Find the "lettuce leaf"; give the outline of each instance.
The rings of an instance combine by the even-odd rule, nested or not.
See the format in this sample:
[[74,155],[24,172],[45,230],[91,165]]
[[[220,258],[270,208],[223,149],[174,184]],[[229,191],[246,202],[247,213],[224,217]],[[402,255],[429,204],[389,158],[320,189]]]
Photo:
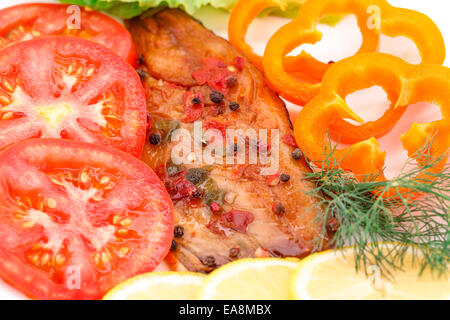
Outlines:
[[190,14],[192,14],[204,5],[210,5],[216,8],[231,9],[237,0],[60,0],[60,2],[65,3],[74,4],[82,6],[88,6],[99,11],[104,11],[121,18],[128,19],[139,15],[143,12],[150,8],[161,6],[167,6],[173,8],[181,8]]
[[[227,10],[231,10],[237,0],[59,0],[59,2],[84,6],[88,6],[97,11],[104,11],[121,18],[128,19],[139,15],[150,8],[154,8],[162,6],[167,6],[173,8],[181,8],[191,15],[203,6],[209,5],[216,8],[222,8]],[[297,14],[301,6],[306,0],[292,0],[283,9],[275,8],[269,8],[263,11],[260,16],[273,15],[287,17],[293,19]],[[321,19],[320,22],[333,26],[341,20],[342,16],[335,15],[333,16],[327,16]]]

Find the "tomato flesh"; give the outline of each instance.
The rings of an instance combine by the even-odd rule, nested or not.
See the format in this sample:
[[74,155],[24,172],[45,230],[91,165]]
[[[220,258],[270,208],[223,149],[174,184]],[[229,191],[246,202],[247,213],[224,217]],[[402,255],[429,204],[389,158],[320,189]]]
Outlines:
[[96,42],[111,50],[134,67],[137,65],[137,58],[135,48],[131,36],[125,28],[118,22],[112,18],[104,14],[94,11],[87,11],[82,7],[78,7],[75,11],[67,5],[57,4],[33,3],[31,4],[23,4],[10,7],[0,10],[0,49],[8,46],[16,42],[28,40],[48,35],[72,36],[82,38]]
[[15,145],[0,154],[0,245],[0,276],[30,297],[42,299],[99,299],[108,290],[120,282],[139,273],[152,271],[169,251],[173,230],[173,208],[170,198],[163,185],[154,172],[142,162],[125,153],[105,147],[59,139],[32,139]]
[[31,138],[63,138],[110,146],[140,157],[145,140],[147,119],[144,89],[135,70],[118,57],[102,46],[87,40],[70,37],[59,37],[55,36],[20,42],[0,51],[0,151],[19,141]]

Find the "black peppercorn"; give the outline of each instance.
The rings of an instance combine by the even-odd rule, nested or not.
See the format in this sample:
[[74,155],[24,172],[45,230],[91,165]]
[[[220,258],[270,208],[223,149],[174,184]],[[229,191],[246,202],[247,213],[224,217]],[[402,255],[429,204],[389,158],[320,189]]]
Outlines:
[[274,204],[272,208],[273,212],[278,215],[281,215],[285,213],[285,207],[281,204],[283,203],[277,202],[279,203]]
[[149,141],[152,145],[156,145],[160,144],[161,140],[161,136],[159,134],[153,133],[149,136]]
[[139,65],[144,64],[142,63],[146,60],[145,59],[144,55],[140,55],[137,62],[138,62]]
[[213,91],[210,95],[210,100],[215,103],[219,103],[223,101],[224,97],[224,96],[221,92],[217,91]]
[[184,227],[180,225],[176,226],[175,225],[174,232],[174,236],[175,238],[179,238],[183,236],[184,234]]
[[296,160],[302,159],[303,155],[302,151],[298,148],[294,148],[292,152],[292,157]]
[[207,266],[210,267],[214,267],[216,265],[215,258],[214,256],[206,256],[203,260],[202,258],[202,263]]
[[240,105],[236,102],[231,102],[229,105],[230,110],[235,111],[239,109],[240,107]]
[[281,174],[280,177],[280,181],[284,182],[288,182],[290,180],[290,176],[287,174]]
[[192,100],[192,103],[195,105],[202,103],[201,102],[200,98],[196,97],[195,96]]
[[172,240],[172,245],[171,243],[170,251],[175,251],[178,247],[178,243],[174,240]]
[[230,249],[229,253],[229,257],[232,258],[236,258],[238,257],[240,253],[240,249],[236,247],[234,247]]

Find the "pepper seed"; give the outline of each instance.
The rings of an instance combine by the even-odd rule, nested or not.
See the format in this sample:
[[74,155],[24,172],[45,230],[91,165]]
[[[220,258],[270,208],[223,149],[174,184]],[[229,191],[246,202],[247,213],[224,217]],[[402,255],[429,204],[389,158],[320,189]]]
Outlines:
[[200,188],[196,188],[192,191],[191,196],[194,198],[201,198],[203,193],[201,189]]
[[203,264],[209,267],[214,267],[216,265],[215,258],[214,256],[207,256],[203,259],[202,260],[202,264]]
[[235,102],[231,102],[229,105],[230,110],[235,111],[239,109],[240,107],[239,103]]
[[217,91],[214,90],[210,95],[210,97],[211,101],[215,103],[219,103],[223,101],[224,97],[224,96],[221,92]]
[[136,71],[137,73],[142,79],[146,77],[147,76],[147,72],[143,69],[137,69]]
[[237,79],[235,77],[231,76],[230,76],[226,78],[226,81],[229,88],[233,88],[237,83]]
[[156,145],[160,144],[161,140],[161,136],[158,134],[152,133],[149,137],[149,141],[152,145]]
[[183,236],[184,234],[184,227],[180,225],[176,226],[175,225],[174,232],[174,236],[175,238],[179,238]]
[[337,219],[333,217],[332,219],[331,217],[327,223],[327,227],[326,225],[328,231],[331,232],[335,232],[337,231],[339,227],[339,223]]
[[281,174],[280,177],[280,181],[284,182],[288,182],[290,180],[290,176],[287,174]]
[[278,215],[281,215],[285,213],[285,207],[281,204],[283,203],[277,202],[279,203],[274,204],[272,208],[273,212]]
[[298,148],[294,148],[291,154],[292,154],[292,157],[296,160],[302,159],[303,155],[302,151]]
[[172,240],[172,245],[171,243],[170,251],[175,251],[178,247],[178,243],[174,240]]
[[240,249],[238,247],[234,247],[230,249],[229,253],[229,257],[232,258],[236,258],[238,257],[240,253]]

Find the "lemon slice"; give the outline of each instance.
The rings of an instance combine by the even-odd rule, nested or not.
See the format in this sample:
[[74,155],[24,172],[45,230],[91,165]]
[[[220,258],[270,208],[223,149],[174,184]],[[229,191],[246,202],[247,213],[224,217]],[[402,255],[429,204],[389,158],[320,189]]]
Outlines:
[[262,259],[243,259],[227,264],[211,273],[205,280],[204,284],[199,291],[199,299],[212,300],[280,300],[290,298],[290,286],[293,273],[298,266],[299,260],[295,259],[260,258]]
[[293,296],[297,299],[341,299],[345,300],[368,299],[374,300],[383,299],[450,299],[450,281],[448,273],[439,278],[427,270],[419,277],[419,263],[413,263],[411,251],[407,252],[404,259],[403,270],[395,272],[389,280],[382,276],[378,266],[368,266],[367,275],[362,271],[356,273],[355,262],[352,248],[347,248],[342,251],[331,250],[314,254],[302,260],[293,277]]
[[204,274],[185,272],[155,272],[139,275],[129,279],[121,283],[108,292],[103,299],[106,300],[192,300],[196,298],[199,290],[205,278]]

